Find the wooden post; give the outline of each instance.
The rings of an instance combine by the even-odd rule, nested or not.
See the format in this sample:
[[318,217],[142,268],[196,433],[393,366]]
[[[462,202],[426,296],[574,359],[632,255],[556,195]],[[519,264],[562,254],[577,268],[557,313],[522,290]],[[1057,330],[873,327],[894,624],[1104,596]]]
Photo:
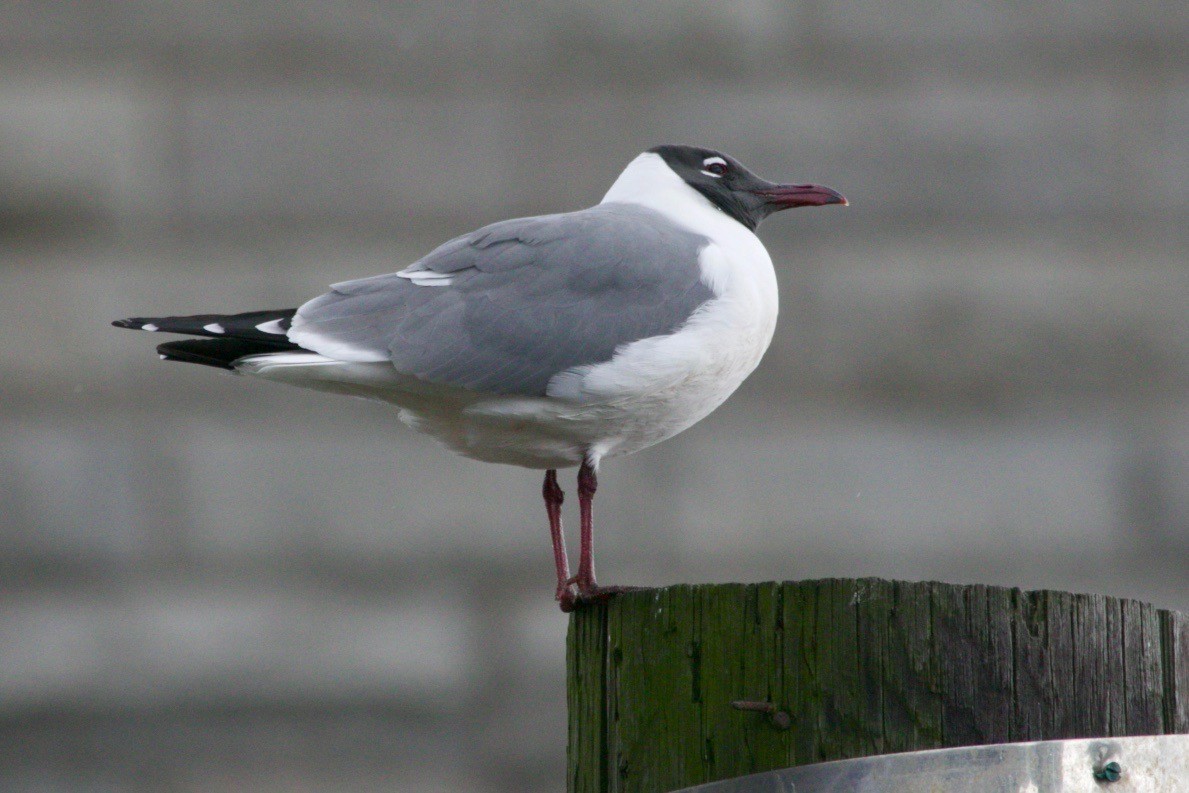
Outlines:
[[629,593],[572,613],[568,641],[569,754],[568,788],[571,793],[614,791],[668,791],[710,781],[801,764],[886,753],[986,743],[1189,732],[1189,615],[1160,610],[1144,603],[1096,595],[866,579],[835,579],[803,582],[680,586]]

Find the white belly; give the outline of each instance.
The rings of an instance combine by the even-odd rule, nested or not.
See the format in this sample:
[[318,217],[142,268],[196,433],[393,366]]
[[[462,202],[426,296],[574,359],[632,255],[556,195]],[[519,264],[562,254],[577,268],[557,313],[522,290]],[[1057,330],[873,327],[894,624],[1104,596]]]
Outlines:
[[634,453],[676,435],[701,420],[726,400],[757,365],[771,338],[771,328],[754,323],[744,328],[725,328],[721,315],[730,305],[709,306],[706,316],[695,320],[699,325],[675,336],[650,339],[628,345],[610,361],[574,374],[578,392],[564,397],[530,398],[498,397],[479,398],[458,409],[439,404],[404,408],[401,418],[414,427],[436,437],[458,452],[472,458],[539,468],[578,466],[587,455],[596,460]]

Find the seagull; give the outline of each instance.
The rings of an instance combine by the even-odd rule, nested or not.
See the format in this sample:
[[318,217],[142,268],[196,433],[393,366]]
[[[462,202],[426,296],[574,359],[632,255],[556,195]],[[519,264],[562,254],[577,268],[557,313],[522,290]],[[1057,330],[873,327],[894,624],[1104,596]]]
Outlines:
[[[400,420],[470,459],[545,470],[543,489],[557,577],[556,599],[564,612],[626,590],[595,583],[592,507],[600,462],[646,449],[686,429],[716,409],[758,365],[773,336],[779,307],[773,262],[754,230],[771,213],[794,207],[848,204],[840,193],[820,185],[769,183],[723,152],[688,145],[660,145],[632,159],[597,206],[577,211],[501,221],[452,239],[398,272],[342,282],[297,308],[230,314],[128,318],[113,322],[117,327],[200,336],[159,345],[161,359],[199,364],[316,390],[381,400],[397,406]],[[571,576],[561,520],[563,497],[556,471],[577,466],[581,551],[576,575]]]

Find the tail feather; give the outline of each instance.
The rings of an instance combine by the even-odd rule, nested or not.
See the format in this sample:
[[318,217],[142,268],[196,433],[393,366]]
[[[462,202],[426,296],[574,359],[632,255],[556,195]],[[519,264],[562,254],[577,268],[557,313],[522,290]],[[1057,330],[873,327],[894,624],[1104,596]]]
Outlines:
[[238,339],[275,345],[276,349],[286,350],[301,349],[287,339],[287,332],[296,309],[249,312],[231,315],[212,314],[164,317],[137,317],[113,321],[115,327],[174,333],[223,339]]

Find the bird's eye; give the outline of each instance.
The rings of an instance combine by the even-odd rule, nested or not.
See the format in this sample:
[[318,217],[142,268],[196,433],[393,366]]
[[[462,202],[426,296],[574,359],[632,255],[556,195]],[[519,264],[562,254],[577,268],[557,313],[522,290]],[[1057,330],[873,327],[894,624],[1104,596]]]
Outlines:
[[715,177],[720,177],[726,174],[728,170],[728,166],[725,160],[720,157],[709,157],[704,160],[702,173]]

